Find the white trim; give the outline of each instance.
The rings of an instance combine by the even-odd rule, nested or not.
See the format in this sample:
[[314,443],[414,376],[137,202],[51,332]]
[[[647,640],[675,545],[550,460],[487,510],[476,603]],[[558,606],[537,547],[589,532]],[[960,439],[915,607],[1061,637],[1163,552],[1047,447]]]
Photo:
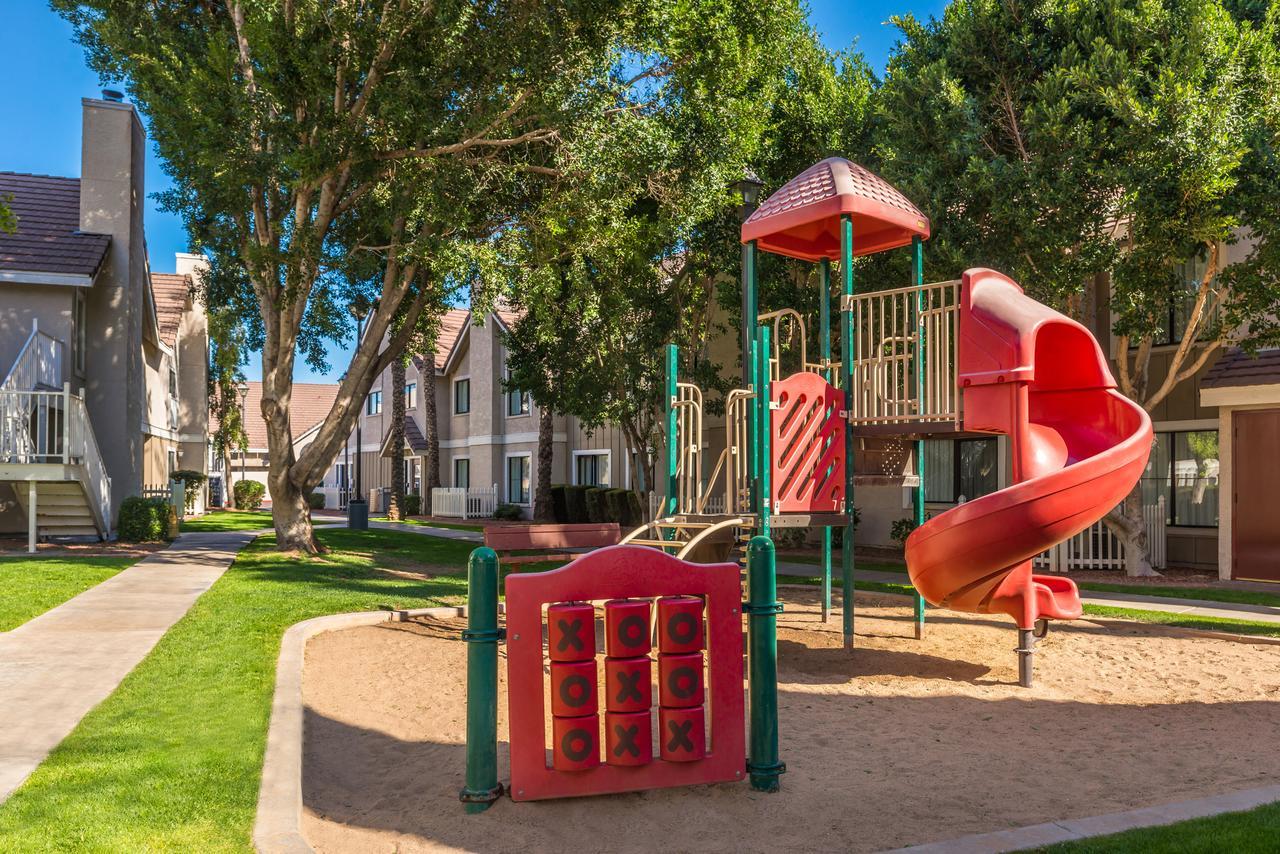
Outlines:
[[1200,402],[1202,406],[1233,407],[1256,405],[1267,405],[1272,406],[1280,404],[1280,383],[1238,386],[1229,386],[1205,388],[1200,389]]
[[28,271],[0,271],[0,283],[67,286],[74,287],[90,287],[94,284],[95,276],[86,274],[74,274]]
[[[521,507],[530,507],[532,503],[534,488],[535,475],[532,461],[533,455],[531,451],[519,451],[517,452],[507,452],[504,456],[503,485],[503,499],[500,503],[509,503]],[[530,483],[529,494],[529,502],[520,502],[508,500],[511,493],[509,477],[509,459],[520,457],[529,459],[529,479]]]
[[605,456],[608,462],[609,482],[601,488],[613,488],[613,468],[612,453],[611,449],[586,449],[572,451],[572,469],[570,473],[570,480],[573,485],[584,485],[577,482],[577,469],[576,465],[577,459],[583,456]]
[[1219,419],[1215,418],[1167,421],[1153,421],[1153,432],[1192,432],[1210,430],[1219,430]]
[[[440,448],[446,449],[494,445],[506,445],[522,443],[536,443],[538,439],[538,433],[536,431],[504,435],[467,436],[467,438],[440,440]],[[562,432],[553,433],[552,442],[566,442],[566,435]]]

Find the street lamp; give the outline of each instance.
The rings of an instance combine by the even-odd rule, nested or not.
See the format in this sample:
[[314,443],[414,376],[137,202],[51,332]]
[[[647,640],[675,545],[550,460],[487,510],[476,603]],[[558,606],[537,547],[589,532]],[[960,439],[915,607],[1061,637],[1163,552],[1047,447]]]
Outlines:
[[[248,382],[241,381],[235,388],[240,399],[240,409],[241,431],[244,441],[241,446],[241,482],[245,480],[246,474],[247,434],[246,403],[249,390]],[[234,504],[234,492],[232,491],[232,499]],[[230,472],[227,477],[230,481]],[[237,506],[237,510],[242,509]]]
[[[749,355],[752,334],[756,325],[757,303],[755,288],[755,243],[742,243],[741,268],[741,349],[744,387],[749,387],[752,381]],[[739,193],[742,202],[739,208],[740,220],[744,224],[756,209],[763,183],[755,173],[747,168],[742,177],[731,186]]]
[[[368,529],[368,506],[362,495],[362,428],[363,412],[358,408],[356,425],[355,472],[355,490],[354,497],[348,499],[348,529]],[[369,304],[361,298],[351,302],[348,310],[357,323],[357,332],[356,347],[358,350],[363,338],[363,323],[369,312]],[[360,405],[364,405],[363,400]]]

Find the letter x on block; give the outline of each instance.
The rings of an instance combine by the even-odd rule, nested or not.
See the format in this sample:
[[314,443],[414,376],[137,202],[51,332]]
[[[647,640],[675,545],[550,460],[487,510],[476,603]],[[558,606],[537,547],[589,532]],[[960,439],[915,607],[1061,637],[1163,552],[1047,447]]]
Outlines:
[[[742,648],[741,590],[738,565],[730,563],[710,565],[689,563],[651,548],[622,545],[595,550],[554,571],[511,575],[506,580],[508,687],[511,763],[511,795],[517,801],[579,796],[739,780],[743,779],[746,758]],[[543,634],[543,606],[559,602],[661,597],[675,595],[698,595],[706,601],[706,622],[710,748],[705,759],[693,762],[654,761],[640,766],[601,765],[582,771],[558,772],[548,766],[545,741],[546,709]],[[564,652],[585,643],[594,626],[577,626],[569,620],[557,624]],[[640,694],[638,681],[616,686],[620,696]],[[688,730],[662,734],[679,746],[690,739]],[[630,751],[634,735],[618,736],[617,747]]]

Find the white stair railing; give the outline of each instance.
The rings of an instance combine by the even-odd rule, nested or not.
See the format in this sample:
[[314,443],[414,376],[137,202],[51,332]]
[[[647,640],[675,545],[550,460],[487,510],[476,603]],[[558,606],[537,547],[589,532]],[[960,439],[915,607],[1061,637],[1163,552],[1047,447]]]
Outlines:
[[79,465],[86,494],[102,531],[108,531],[110,527],[111,507],[111,479],[108,474],[87,412],[82,390],[79,396],[66,395],[70,405],[70,440],[67,451],[68,461]]
[[22,392],[35,390],[41,386],[51,389],[60,388],[63,383],[63,342],[39,330],[37,320],[33,319],[31,332],[3,381],[0,381],[0,390]]

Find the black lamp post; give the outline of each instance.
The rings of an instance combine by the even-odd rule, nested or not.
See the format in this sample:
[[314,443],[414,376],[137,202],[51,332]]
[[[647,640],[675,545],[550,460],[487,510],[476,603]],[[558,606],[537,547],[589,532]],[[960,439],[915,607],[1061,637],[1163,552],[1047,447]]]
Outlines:
[[[236,387],[237,392],[241,402],[240,410],[241,428],[247,440],[247,431],[246,404],[249,387],[247,383],[242,381]],[[246,478],[246,459],[247,449],[246,445],[241,445],[241,481],[243,482]],[[228,472],[228,482],[230,479],[232,473]],[[234,493],[232,490],[232,499],[234,503]],[[237,510],[242,509],[237,506]]]
[[[751,337],[756,324],[757,306],[757,296],[755,292],[755,266],[756,256],[754,243],[743,243],[742,247],[741,266],[741,348],[744,388],[751,385],[751,367],[747,357],[750,350]],[[739,208],[740,220],[744,224],[756,209],[763,182],[748,168],[742,178],[733,183],[733,187],[740,195],[742,202]]]
[[[354,496],[348,500],[348,528],[364,530],[368,528],[368,505],[362,495],[362,461],[362,423],[363,413],[358,410],[356,426],[355,471],[355,487]],[[357,324],[356,348],[360,346],[363,336],[363,322],[369,312],[369,305],[361,299],[349,305],[349,310]],[[361,407],[366,404],[362,400]]]

